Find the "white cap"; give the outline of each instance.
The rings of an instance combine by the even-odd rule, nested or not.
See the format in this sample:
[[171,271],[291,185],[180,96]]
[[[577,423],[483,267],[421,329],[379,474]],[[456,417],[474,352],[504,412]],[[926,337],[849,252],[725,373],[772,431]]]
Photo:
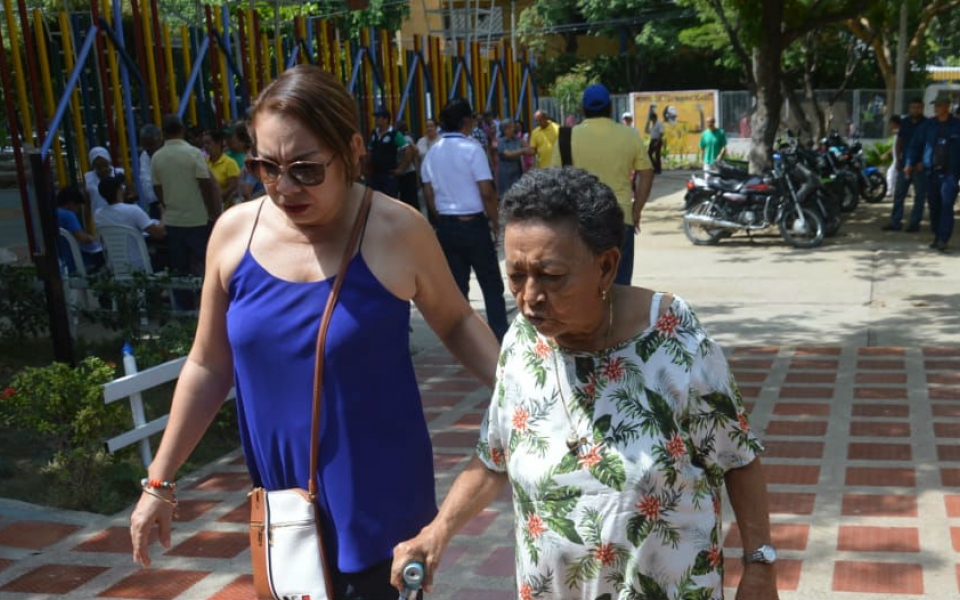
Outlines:
[[103,147],[99,146],[95,146],[89,150],[88,155],[88,162],[92,165],[94,161],[98,158],[104,158],[108,163],[112,163],[111,155],[107,149]]
[[624,112],[621,117],[621,120],[626,119],[633,119],[633,117],[632,113],[628,111],[629,112]]

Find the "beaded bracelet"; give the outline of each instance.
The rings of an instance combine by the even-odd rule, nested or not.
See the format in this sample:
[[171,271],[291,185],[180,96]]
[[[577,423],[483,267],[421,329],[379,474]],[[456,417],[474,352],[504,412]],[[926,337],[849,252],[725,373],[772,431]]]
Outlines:
[[176,490],[177,486],[176,482],[171,482],[164,480],[144,478],[140,482],[142,488],[164,489],[171,490]]

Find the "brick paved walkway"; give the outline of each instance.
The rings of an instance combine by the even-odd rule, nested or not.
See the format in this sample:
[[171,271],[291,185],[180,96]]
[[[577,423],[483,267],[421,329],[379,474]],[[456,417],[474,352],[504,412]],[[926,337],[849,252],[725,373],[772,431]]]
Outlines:
[[[727,351],[752,413],[752,423],[768,447],[763,460],[770,491],[774,541],[780,550],[779,583],[783,600],[838,598],[843,600],[960,597],[960,348],[733,347]],[[234,453],[183,482],[181,512],[170,551],[154,546],[154,569],[142,570],[131,564],[126,512],[111,518],[64,512],[33,513],[29,506],[6,502],[0,505],[0,599],[82,599],[94,598],[236,600],[252,598],[248,561],[245,494],[250,484],[238,453]],[[440,497],[469,458],[488,393],[443,351],[434,347],[417,354],[416,363],[434,448]],[[505,494],[468,525],[450,545],[432,598],[443,600],[505,600],[514,598],[511,502]],[[738,531],[728,510],[725,536],[727,585],[735,586],[741,569]]]

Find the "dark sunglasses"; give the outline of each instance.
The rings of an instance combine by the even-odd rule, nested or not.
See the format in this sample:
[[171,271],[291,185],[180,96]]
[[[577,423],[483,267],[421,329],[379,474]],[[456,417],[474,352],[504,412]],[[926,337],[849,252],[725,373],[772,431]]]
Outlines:
[[325,179],[326,169],[335,161],[336,155],[325,163],[309,161],[297,161],[284,166],[263,158],[248,157],[244,160],[248,172],[259,181],[265,184],[276,184],[283,175],[287,175],[297,185],[306,187],[317,186],[323,183]]

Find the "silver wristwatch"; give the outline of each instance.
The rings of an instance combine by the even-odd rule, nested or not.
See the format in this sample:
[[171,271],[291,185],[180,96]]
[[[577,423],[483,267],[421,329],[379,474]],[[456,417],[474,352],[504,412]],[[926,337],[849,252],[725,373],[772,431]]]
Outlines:
[[753,563],[772,564],[776,562],[778,555],[777,550],[772,545],[764,544],[751,553],[744,554],[744,563]]

